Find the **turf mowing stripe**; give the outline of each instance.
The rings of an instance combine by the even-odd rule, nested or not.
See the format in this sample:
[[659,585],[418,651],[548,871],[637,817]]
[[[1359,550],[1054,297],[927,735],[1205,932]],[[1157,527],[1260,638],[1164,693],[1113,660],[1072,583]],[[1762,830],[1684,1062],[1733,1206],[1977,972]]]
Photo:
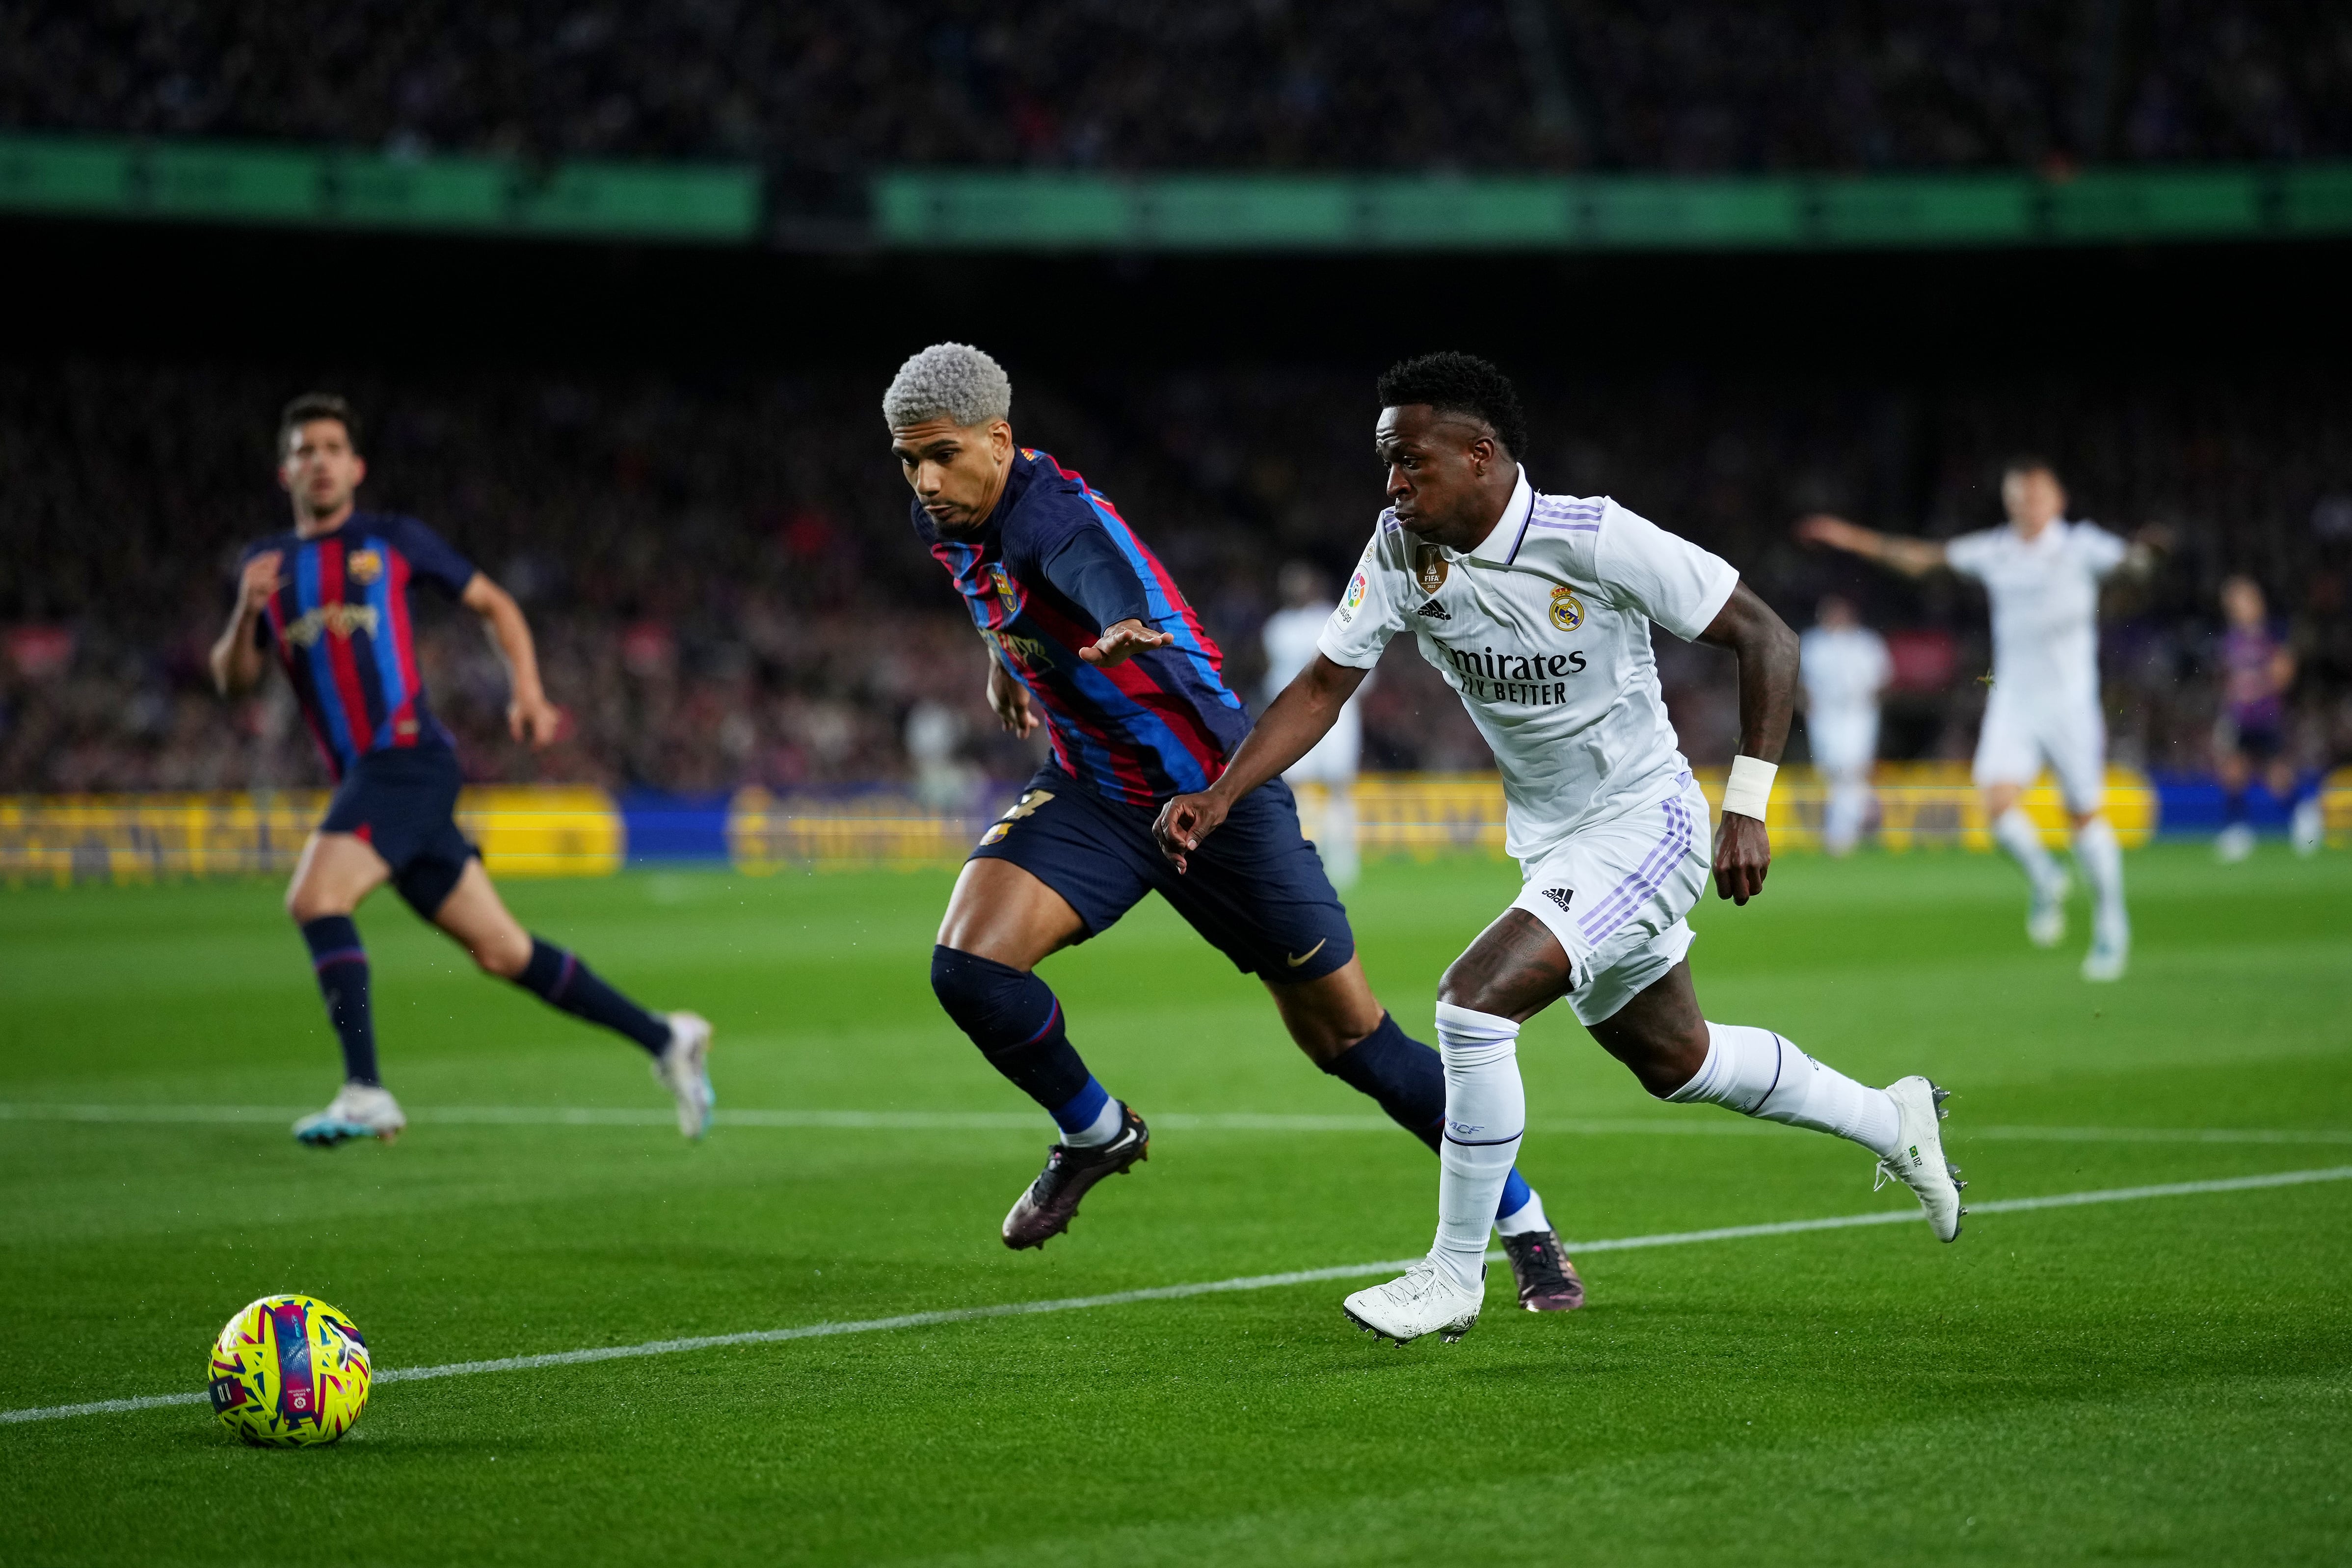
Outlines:
[[[1039,1113],[722,1109],[715,1113],[717,1125],[759,1128],[898,1131],[1043,1131],[1049,1124]],[[2352,1129],[2100,1128],[1968,1124],[1955,1130],[1961,1140],[2153,1143],[2291,1145],[2352,1144]],[[266,1124],[289,1122],[305,1113],[298,1107],[141,1105],[0,1103],[0,1120],[145,1124]],[[676,1113],[667,1109],[627,1107],[428,1106],[410,1112],[412,1123],[446,1125],[671,1126]],[[1391,1132],[1396,1124],[1384,1116],[1160,1112],[1150,1117],[1153,1126],[1169,1130],[1305,1133]],[[1528,1124],[1532,1133],[1730,1136],[1778,1135],[1772,1126],[1735,1117],[1538,1119]]]
[[[874,1319],[667,1340],[411,1368],[388,1368],[375,1374],[376,1383],[395,1383],[648,1357],[707,1349],[776,1343],[1262,1290],[1402,1270],[1419,1260],[1404,1259],[1141,1289],[1087,1296],[935,1311]],[[2352,1166],[2002,1200],[1969,1206],[1969,1216],[2262,1189],[2352,1179]],[[1916,1210],[1885,1210],[1864,1214],[1564,1243],[1570,1252],[1623,1250],[1919,1221]],[[207,1402],[208,1395],[190,1392],[0,1412],[0,1424],[15,1424]],[[1502,1260],[1500,1250],[1488,1253],[1488,1260]]]

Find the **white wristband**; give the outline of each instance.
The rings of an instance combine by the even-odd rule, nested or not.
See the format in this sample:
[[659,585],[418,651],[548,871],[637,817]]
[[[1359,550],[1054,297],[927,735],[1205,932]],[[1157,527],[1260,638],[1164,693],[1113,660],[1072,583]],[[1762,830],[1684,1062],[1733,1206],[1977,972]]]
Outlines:
[[1771,787],[1777,772],[1777,766],[1746,755],[1737,755],[1733,759],[1723,799],[1722,810],[1727,814],[1737,813],[1760,821],[1765,821]]

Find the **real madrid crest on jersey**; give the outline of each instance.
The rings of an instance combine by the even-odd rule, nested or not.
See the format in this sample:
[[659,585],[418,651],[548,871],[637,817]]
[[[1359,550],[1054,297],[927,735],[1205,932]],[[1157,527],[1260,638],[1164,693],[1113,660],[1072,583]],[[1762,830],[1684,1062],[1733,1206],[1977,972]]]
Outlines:
[[1448,579],[1449,566],[1438,546],[1427,543],[1416,545],[1415,562],[1415,576],[1417,583],[1425,594],[1435,595]]
[[362,587],[370,586],[381,577],[383,569],[383,557],[375,549],[362,549],[350,554],[345,573],[352,583]]
[[1584,616],[1584,608],[1571,589],[1563,586],[1553,589],[1550,595],[1549,618],[1556,627],[1564,632],[1573,632],[1580,626]]

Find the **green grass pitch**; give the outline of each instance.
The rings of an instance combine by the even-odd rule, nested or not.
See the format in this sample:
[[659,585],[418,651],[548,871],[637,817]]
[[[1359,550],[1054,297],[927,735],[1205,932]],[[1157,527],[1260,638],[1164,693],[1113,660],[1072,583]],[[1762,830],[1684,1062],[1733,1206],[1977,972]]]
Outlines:
[[[1528,1315],[1493,1281],[1485,1322],[1460,1345],[1376,1346],[1340,1318],[1341,1281],[379,1386],[352,1437],[325,1451],[245,1451],[197,1405],[0,1426],[0,1562],[1153,1563],[1685,1563],[2345,1562],[2352,1546],[2352,1181],[1978,1216],[1950,1249],[1912,1223],[1585,1253],[1587,1311]],[[1046,967],[1090,1062],[1159,1124],[1150,1164],[1091,1197],[1072,1235],[1038,1255],[1005,1252],[996,1227],[1050,1139],[936,1009],[926,972],[945,875],[839,874],[750,881],[712,873],[509,885],[519,912],[647,1001],[711,1015],[721,1110],[966,1113],[937,1126],[730,1124],[688,1147],[635,1051],[478,976],[387,895],[366,909],[386,1074],[416,1119],[400,1144],[305,1151],[284,1124],[332,1092],[335,1056],[297,938],[263,884],[0,893],[0,1411],[198,1389],[209,1336],[254,1295],[300,1289],[347,1310],[386,1369],[1110,1292],[1414,1255],[1433,1227],[1435,1162],[1289,1047],[1262,994],[1156,904]],[[2101,988],[2075,977],[2085,910],[2063,952],[2029,949],[2015,873],[1989,856],[1786,859],[1759,904],[1705,906],[1693,961],[1710,1017],[1769,1026],[1870,1082],[1923,1070],[1956,1090],[1950,1139],[1978,1201],[2352,1166],[2352,856],[2263,853],[2231,869],[2182,844],[2130,856],[2138,944],[2130,979]],[[1903,1208],[1851,1145],[1700,1108],[1655,1105],[1557,1009],[1522,1040],[1533,1124],[1522,1163],[1572,1241]],[[1374,986],[1419,1034],[1442,967],[1510,894],[1507,865],[1375,865],[1351,902]],[[485,1107],[643,1112],[584,1124],[479,1120]],[[1319,1130],[1253,1131],[1232,1113],[1330,1117]]]

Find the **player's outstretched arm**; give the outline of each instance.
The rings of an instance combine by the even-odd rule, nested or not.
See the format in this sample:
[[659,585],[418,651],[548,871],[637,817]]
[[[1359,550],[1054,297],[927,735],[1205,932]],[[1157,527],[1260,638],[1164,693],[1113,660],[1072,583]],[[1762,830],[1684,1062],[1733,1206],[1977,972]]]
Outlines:
[[1793,531],[1799,541],[1843,550],[1874,561],[1909,576],[1921,576],[1948,565],[1945,545],[1937,541],[1887,534],[1862,527],[1830,514],[1815,513],[1800,519]]
[[[1764,789],[1783,752],[1791,720],[1800,662],[1798,638],[1786,623],[1742,581],[1698,641],[1733,651],[1738,662],[1741,737],[1733,773],[1738,783],[1744,758],[1766,766]],[[1718,895],[1742,904],[1760,893],[1769,869],[1770,849],[1759,797],[1754,800],[1755,815],[1742,813],[1729,790],[1716,848],[1714,872]]]
[[992,656],[985,697],[1003,727],[1016,737],[1025,738],[1039,727],[1040,722],[1027,688],[1010,673],[1000,661]]
[[240,578],[237,600],[227,625],[210,651],[209,662],[215,687],[224,697],[237,697],[258,684],[267,666],[257,642],[257,626],[269,601],[283,585],[281,552],[265,550],[247,562]]
[[1160,849],[1182,873],[1187,867],[1187,857],[1224,819],[1237,800],[1296,763],[1329,731],[1341,710],[1370,672],[1340,664],[1320,653],[1276,697],[1236,750],[1223,774],[1204,791],[1176,796],[1164,804],[1154,829]]
[[509,674],[510,695],[508,716],[511,736],[538,748],[547,747],[560,737],[562,713],[546,698],[541,680],[533,638],[525,617],[514,599],[484,574],[477,571],[467,583],[459,601],[483,620],[486,632]]

